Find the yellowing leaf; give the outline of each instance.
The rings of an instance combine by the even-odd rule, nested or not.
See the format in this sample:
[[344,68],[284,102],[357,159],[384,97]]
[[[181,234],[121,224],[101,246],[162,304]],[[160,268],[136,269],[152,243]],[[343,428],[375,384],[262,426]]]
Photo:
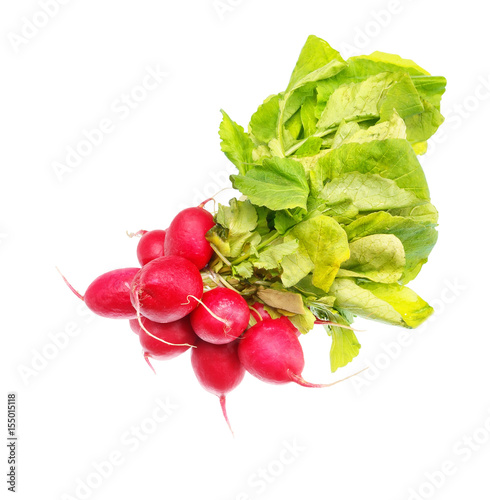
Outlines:
[[304,246],[309,257],[314,265],[312,284],[327,293],[333,282],[342,262],[348,259],[350,254],[347,237],[345,232],[339,224],[331,217],[321,215],[302,222],[293,229],[292,233]]

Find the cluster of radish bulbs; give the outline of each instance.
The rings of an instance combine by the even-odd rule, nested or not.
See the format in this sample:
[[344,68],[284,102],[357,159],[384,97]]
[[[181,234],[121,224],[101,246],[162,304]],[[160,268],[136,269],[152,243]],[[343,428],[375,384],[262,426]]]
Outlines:
[[151,367],[150,359],[165,360],[173,358],[191,349],[191,363],[197,378],[204,389],[218,396],[225,419],[230,427],[226,409],[226,395],[240,384],[246,371],[266,382],[277,384],[292,382],[308,387],[326,387],[335,384],[312,384],[305,381],[301,375],[305,364],[302,348],[298,338],[300,333],[286,317],[272,319],[260,302],[248,303],[240,293],[217,282],[216,287],[204,286],[202,276],[214,253],[205,235],[215,224],[212,215],[201,206],[182,210],[173,220],[167,230],[139,231],[141,238],[137,247],[137,257],[142,267],[118,269],[102,274],[90,284],[83,296],[76,291],[64,277],[66,284],[95,313],[103,317],[129,320],[130,327],[139,337],[145,359]]

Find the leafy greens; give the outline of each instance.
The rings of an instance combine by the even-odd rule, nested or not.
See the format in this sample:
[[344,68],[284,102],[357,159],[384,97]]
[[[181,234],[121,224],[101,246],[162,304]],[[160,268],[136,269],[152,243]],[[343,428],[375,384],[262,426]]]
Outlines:
[[247,132],[224,112],[219,131],[222,150],[239,172],[231,177],[233,186],[245,196],[231,200],[229,206],[219,205],[215,220],[217,224],[207,235],[217,254],[210,265],[212,276],[243,294],[250,302],[261,301],[274,318],[285,314],[303,334],[312,329],[316,321],[323,322],[333,341],[330,356],[332,372],[344,366],[357,356],[361,347],[350,325],[356,316],[413,329],[430,316],[433,309],[405,284],[416,278],[437,240],[437,211],[431,203],[428,185],[417,156],[425,152],[428,140],[443,122],[439,107],[446,83],[445,78],[432,76],[412,61],[393,55],[379,52],[346,60],[326,42],[311,35],[304,46],[285,90],[267,98],[252,116]]

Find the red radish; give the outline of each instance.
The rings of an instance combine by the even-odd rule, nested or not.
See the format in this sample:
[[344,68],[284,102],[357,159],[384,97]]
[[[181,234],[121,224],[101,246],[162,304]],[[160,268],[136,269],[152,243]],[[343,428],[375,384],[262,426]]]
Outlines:
[[[136,319],[133,319],[129,320],[130,327],[133,332],[138,335],[140,334],[141,328],[140,323],[139,325],[139,321],[136,317]],[[143,320],[143,318],[140,319]]]
[[165,255],[174,255],[184,257],[192,262],[200,269],[204,268],[212,257],[213,251],[209,243],[205,237],[206,233],[215,225],[212,215],[207,211],[200,207],[194,207],[183,210],[174,218],[167,231],[165,241]]
[[195,309],[198,305],[203,293],[203,282],[199,271],[193,263],[181,257],[175,256],[165,256],[153,260],[144,266],[135,276],[131,285],[131,299],[134,306],[141,315],[153,321],[161,323],[167,323],[179,320]]
[[272,319],[268,312],[266,310],[263,304],[259,302],[255,302],[251,307],[251,314],[256,321],[258,322],[267,319]]
[[334,385],[340,381],[329,384],[313,384],[305,381],[301,375],[305,362],[302,348],[295,332],[281,319],[267,320],[259,322],[248,330],[239,344],[238,350],[239,358],[245,369],[258,378],[266,382],[278,384],[293,382],[306,387],[326,387]]
[[190,315],[192,327],[197,335],[204,341],[215,344],[223,344],[231,342],[240,336],[244,331],[248,325],[250,320],[250,311],[246,302],[240,294],[228,288],[219,287],[211,290],[204,293],[201,303]]
[[197,378],[204,389],[219,397],[222,410],[225,420],[233,434],[227,414],[226,407],[226,395],[238,386],[244,377],[245,370],[240,362],[237,351],[238,346],[238,342],[234,342],[221,345],[212,344],[199,340],[196,348],[192,349],[191,358],[191,363]]
[[[138,320],[131,320],[130,323],[135,322],[131,326],[135,332],[139,334],[140,341],[143,351],[144,358],[152,369],[154,371],[149,359],[166,360],[171,359],[181,354],[197,343],[197,338],[191,326],[189,318],[186,317],[171,323],[157,323],[145,318],[141,318],[144,329],[139,325]],[[148,335],[147,331],[151,332],[153,337]],[[166,342],[166,343],[159,341],[158,338]]]
[[131,319],[137,317],[137,313],[131,302],[130,285],[140,268],[124,268],[114,270],[101,275],[90,284],[83,296],[75,290],[63,275],[61,275],[68,287],[81,299],[82,299],[90,310],[99,315],[107,318],[122,319]]
[[[257,322],[268,319],[272,319],[262,303],[256,302],[251,307],[251,313],[254,318]],[[301,333],[292,323],[286,316],[281,316],[279,319],[283,321],[285,326],[295,333],[295,335],[299,337]]]
[[164,245],[166,233],[164,230],[155,230],[151,231],[146,231],[142,236],[137,247],[137,256],[138,260],[142,266],[155,259],[164,256]]
[[297,329],[287,316],[281,316],[278,321],[282,321],[285,328],[289,330],[294,333],[297,337],[301,337],[301,332]]

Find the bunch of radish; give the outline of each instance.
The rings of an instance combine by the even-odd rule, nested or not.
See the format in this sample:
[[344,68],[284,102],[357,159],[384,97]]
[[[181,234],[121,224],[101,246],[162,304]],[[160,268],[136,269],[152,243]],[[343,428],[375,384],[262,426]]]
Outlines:
[[174,218],[167,230],[140,231],[136,234],[141,237],[137,249],[137,256],[141,267],[112,270],[96,278],[89,286],[82,297],[63,276],[68,286],[95,313],[103,317],[129,320],[130,327],[139,337],[144,357],[152,369],[150,359],[163,360],[171,359],[191,349],[191,363],[197,379],[206,390],[218,396],[226,422],[230,425],[226,410],[226,395],[240,384],[247,371],[261,380],[275,384],[294,382],[306,387],[326,387],[336,384],[312,384],[304,380],[301,375],[305,364],[302,348],[298,337],[300,333],[286,317],[272,319],[262,304],[255,299],[247,301],[242,294],[223,282],[216,280],[213,287],[203,281],[203,275],[209,275],[209,263],[215,254],[205,235],[215,224],[213,216],[201,206],[185,209]]

